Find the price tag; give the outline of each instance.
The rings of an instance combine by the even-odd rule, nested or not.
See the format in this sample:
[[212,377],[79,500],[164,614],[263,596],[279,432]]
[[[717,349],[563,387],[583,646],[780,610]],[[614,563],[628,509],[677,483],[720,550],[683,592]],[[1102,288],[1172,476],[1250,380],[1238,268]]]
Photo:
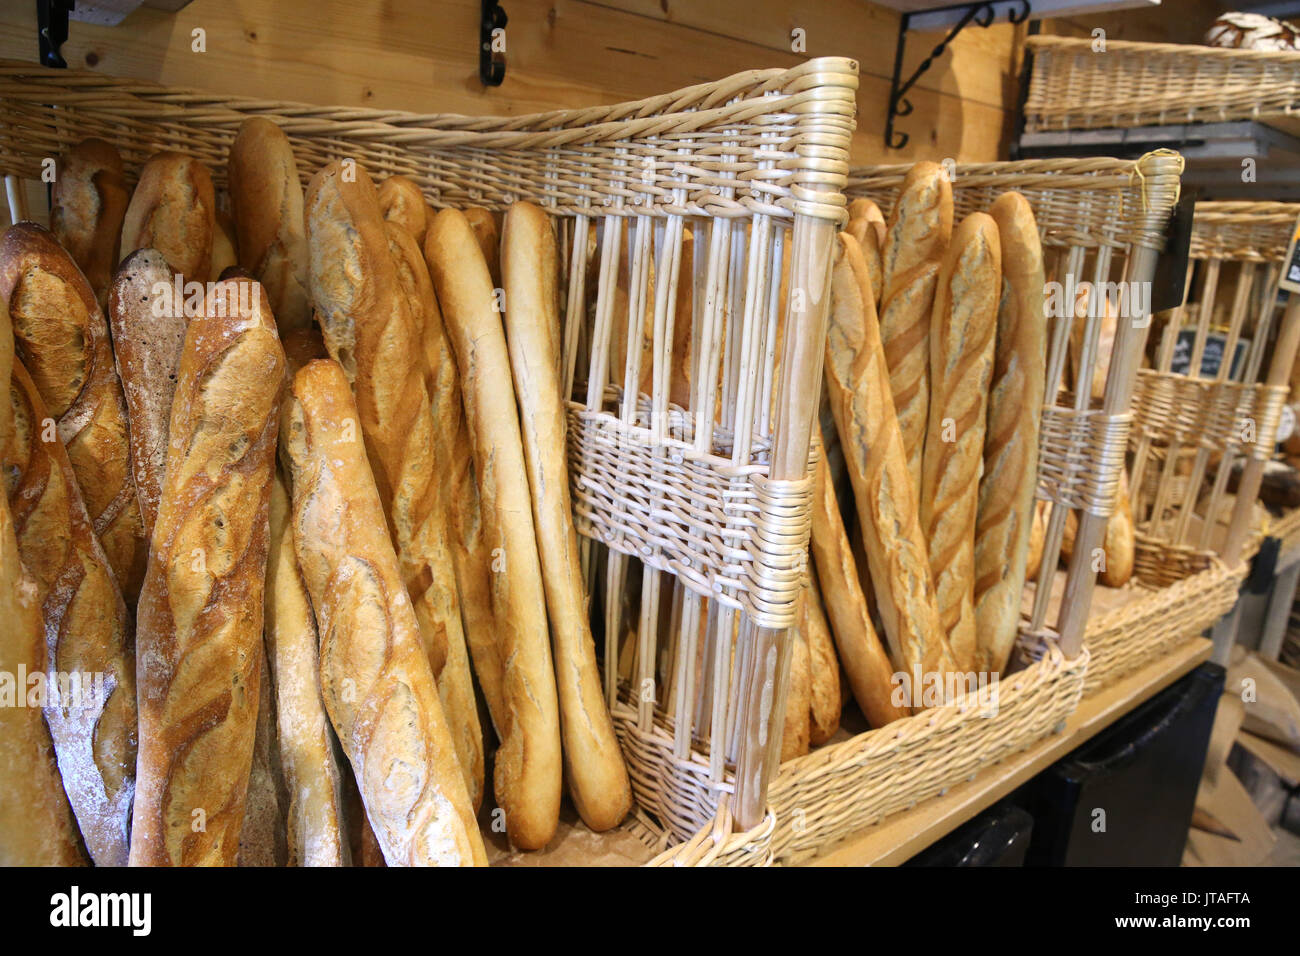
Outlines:
[[1300,293],[1300,222],[1297,222],[1288,252],[1284,261],[1285,265],[1279,281],[1279,288],[1292,293]]

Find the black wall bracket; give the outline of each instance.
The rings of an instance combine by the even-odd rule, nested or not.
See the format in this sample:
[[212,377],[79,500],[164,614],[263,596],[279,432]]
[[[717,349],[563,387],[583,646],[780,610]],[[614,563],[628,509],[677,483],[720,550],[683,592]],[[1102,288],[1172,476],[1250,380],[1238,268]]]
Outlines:
[[507,24],[507,15],[497,0],[481,0],[481,13],[479,47],[479,74],[481,82],[486,86],[498,86],[502,84],[506,70],[505,53],[493,50],[495,29],[504,29]]
[[38,27],[38,39],[40,62],[43,66],[53,68],[67,68],[67,64],[61,53],[60,47],[68,39],[69,27],[69,13],[75,6],[75,0],[36,0]]
[[[966,3],[923,11],[927,15],[943,11],[961,11],[962,15],[944,38],[931,52],[905,82],[900,82],[906,47],[906,37],[914,17],[922,14],[903,13],[901,17],[888,106],[888,113],[884,137],[886,148],[903,149],[911,137],[906,133],[894,131],[895,118],[911,115],[913,107],[906,95],[942,54],[961,31],[972,22],[983,28],[991,26],[997,15],[997,5],[992,0],[986,2]],[[1013,24],[1023,23],[1031,14],[1030,0],[1019,0],[1020,9],[1008,11],[1008,21]]]

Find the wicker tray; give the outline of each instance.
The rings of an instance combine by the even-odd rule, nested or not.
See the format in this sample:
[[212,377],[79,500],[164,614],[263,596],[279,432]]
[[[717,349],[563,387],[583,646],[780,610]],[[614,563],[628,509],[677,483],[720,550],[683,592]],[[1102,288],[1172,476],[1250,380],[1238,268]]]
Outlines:
[[1026,38],[1033,60],[1025,112],[1026,131],[1140,127],[1155,125],[1252,119],[1300,135],[1300,53],[1223,49],[1193,45],[1106,41],[1104,52],[1094,51],[1094,40],[1039,35]]

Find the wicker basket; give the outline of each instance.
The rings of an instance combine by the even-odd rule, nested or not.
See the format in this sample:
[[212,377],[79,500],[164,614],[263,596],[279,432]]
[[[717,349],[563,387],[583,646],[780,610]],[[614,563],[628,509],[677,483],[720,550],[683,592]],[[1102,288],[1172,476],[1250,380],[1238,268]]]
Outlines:
[[1193,45],[1105,41],[1104,51],[1094,47],[1095,40],[1038,35],[1026,38],[1033,60],[1025,109],[1026,131],[1121,128],[1187,123],[1256,119],[1291,132],[1300,132],[1300,53],[1224,49]]
[[[570,477],[585,566],[603,611],[607,696],[620,729],[624,741],[669,726],[668,758],[631,745],[626,752],[636,798],[684,848],[676,861],[762,863],[774,825],[765,794],[775,760],[768,724],[783,713],[789,640],[810,526],[810,441],[819,393],[832,252],[844,211],[843,187],[855,114],[856,62],[824,57],[790,70],[755,71],[630,104],[512,118],[478,118],[330,108],[222,96],[9,62],[0,63],[0,171],[39,179],[43,160],[92,135],[117,143],[131,177],[157,149],[179,149],[206,161],[222,187],[228,149],[241,122],[253,115],[269,116],[287,132],[304,179],[328,161],[353,158],[377,177],[400,173],[418,182],[433,205],[505,207],[517,200],[532,201],[557,216],[564,258],[566,383],[570,386]],[[676,286],[693,290],[691,382],[704,383],[681,405],[669,402]],[[616,666],[627,619],[636,623],[635,660],[623,681]],[[624,613],[628,579],[641,581],[640,604]],[[694,230],[693,270],[681,266],[686,228]],[[661,659],[661,633],[683,645],[666,666]],[[672,600],[673,628],[660,617],[660,594]],[[697,671],[696,646],[708,648],[708,676]],[[781,294],[798,289],[802,306],[788,307]],[[613,350],[617,340],[645,347]]]

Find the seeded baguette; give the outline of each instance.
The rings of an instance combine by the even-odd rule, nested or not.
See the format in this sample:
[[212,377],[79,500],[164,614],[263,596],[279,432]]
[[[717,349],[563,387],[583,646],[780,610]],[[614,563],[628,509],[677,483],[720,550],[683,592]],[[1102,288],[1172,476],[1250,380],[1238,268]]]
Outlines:
[[402,583],[396,554],[384,527],[384,513],[362,443],[347,425],[359,415],[342,368],[332,360],[315,360],[297,372],[286,400],[282,451],[292,487],[292,534],[303,579],[318,617],[320,636],[320,686],[326,709],[356,776],[368,819],[388,865],[486,865],[486,855],[413,609]]
[[972,213],[958,226],[944,257],[938,279],[931,322],[929,426],[924,451],[920,512],[941,621],[957,667],[964,672],[974,669],[977,655],[974,598],[975,568],[974,548],[980,472],[984,452],[988,395],[994,360],[994,350],[1001,282],[1001,253],[996,222],[985,213]]
[[56,177],[51,193],[50,225],[55,239],[71,256],[89,283],[101,308],[106,304],[109,283],[118,264],[122,225],[129,198],[121,156],[113,146],[101,139],[89,138],[78,143],[58,160]]
[[235,279],[219,282],[205,298],[204,314],[190,321],[182,354],[169,428],[169,451],[162,494],[138,616],[140,747],[131,846],[131,865],[234,865],[237,858],[257,720],[268,539],[268,513],[285,358],[262,291],[252,280]]
[[841,233],[841,250],[832,271],[832,307],[825,362],[831,405],[851,481],[877,606],[894,663],[907,671],[916,686],[929,675],[944,675],[953,670],[954,663],[940,619],[913,487],[907,471],[907,458],[893,405],[865,264],[855,239]]
[[988,210],[997,225],[1001,250],[1002,281],[998,311],[994,366],[990,387],[975,537],[975,601],[978,671],[1001,674],[1006,668],[1017,636],[1033,526],[1039,429],[1045,386],[1046,340],[1044,310],[1044,270],[1039,235],[1031,207],[1021,194],[1007,191]]
[[173,271],[181,274],[186,282],[195,281],[205,283],[212,278],[213,247],[215,230],[215,195],[209,169],[198,160],[177,152],[160,152],[151,157],[145,164],[124,216],[120,249],[123,256],[142,248],[155,248],[163,254]]

